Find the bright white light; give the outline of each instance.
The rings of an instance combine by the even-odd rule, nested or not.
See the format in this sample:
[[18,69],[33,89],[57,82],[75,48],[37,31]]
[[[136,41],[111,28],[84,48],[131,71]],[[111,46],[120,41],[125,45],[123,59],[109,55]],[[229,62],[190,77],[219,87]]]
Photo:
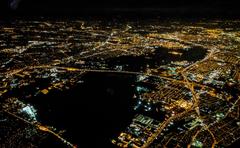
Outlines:
[[28,105],[29,106],[24,106],[26,107],[22,108],[22,112],[26,113],[27,114],[34,120],[36,120],[36,111],[33,107]]

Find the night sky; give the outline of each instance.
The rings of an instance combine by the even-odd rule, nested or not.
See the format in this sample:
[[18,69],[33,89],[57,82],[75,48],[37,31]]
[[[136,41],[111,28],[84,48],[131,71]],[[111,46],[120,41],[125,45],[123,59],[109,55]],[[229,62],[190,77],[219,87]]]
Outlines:
[[18,13],[32,14],[36,13],[38,14],[55,13],[80,13],[84,11],[87,12],[91,12],[95,11],[99,12],[108,11],[149,11],[156,10],[154,11],[174,12],[183,11],[189,13],[191,12],[208,13],[209,11],[214,12],[236,13],[239,13],[238,4],[232,0],[224,0],[226,1],[220,0],[147,0],[143,1],[137,0],[0,0],[0,13],[13,13],[11,12]]

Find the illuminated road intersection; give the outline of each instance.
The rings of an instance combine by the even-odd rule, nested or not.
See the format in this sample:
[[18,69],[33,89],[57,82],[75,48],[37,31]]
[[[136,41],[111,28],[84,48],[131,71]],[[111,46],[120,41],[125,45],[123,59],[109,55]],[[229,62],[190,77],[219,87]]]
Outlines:
[[197,21],[175,20],[161,20],[154,19],[142,21],[120,20],[92,20],[74,19],[54,20],[41,18],[34,20],[18,20],[10,22],[2,22],[0,29],[0,80],[0,147],[8,148],[23,147],[155,147],[226,147],[237,143],[240,136],[240,119],[239,115],[240,85],[240,32],[239,27],[240,21],[202,20]]

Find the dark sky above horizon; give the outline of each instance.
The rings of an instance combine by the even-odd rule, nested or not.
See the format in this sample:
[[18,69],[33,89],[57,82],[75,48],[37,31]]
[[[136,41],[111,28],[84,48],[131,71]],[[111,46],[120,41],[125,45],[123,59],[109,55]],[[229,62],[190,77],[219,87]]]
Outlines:
[[97,10],[106,10],[118,8],[126,10],[132,10],[138,8],[144,8],[157,9],[161,10],[162,9],[171,8],[175,9],[179,8],[196,9],[194,8],[200,9],[197,11],[204,11],[204,9],[209,8],[214,10],[215,9],[225,10],[226,9],[230,10],[234,9],[238,10],[238,4],[232,0],[224,0],[226,1],[220,0],[144,0],[146,1],[138,0],[0,0],[0,11],[11,11],[9,12],[15,11],[31,13],[43,13],[54,12],[56,13],[61,12],[65,13],[66,12],[79,12],[83,10],[88,10],[92,11]]

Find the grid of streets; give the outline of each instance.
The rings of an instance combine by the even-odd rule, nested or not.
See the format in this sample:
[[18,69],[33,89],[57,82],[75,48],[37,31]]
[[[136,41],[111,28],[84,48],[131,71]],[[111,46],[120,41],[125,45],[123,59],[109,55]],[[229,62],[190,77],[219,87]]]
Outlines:
[[[137,77],[136,83],[142,83],[154,86],[154,90],[140,86],[136,86],[136,104],[132,109],[141,112],[136,114],[129,125],[120,133],[109,141],[114,145],[122,147],[225,147],[230,145],[240,138],[240,119],[239,115],[240,109],[240,28],[240,20],[200,20],[196,21],[180,20],[167,20],[155,19],[134,21],[128,20],[123,21],[117,20],[86,20],[82,19],[50,20],[42,19],[32,20],[20,20],[1,22],[0,29],[0,147],[14,147],[19,146],[37,147],[41,141],[47,137],[52,136],[59,139],[59,144],[68,147],[77,147],[69,137],[64,137],[63,131],[51,125],[45,125],[37,119],[38,112],[33,105],[24,102],[24,98],[33,98],[39,95],[47,95],[53,90],[63,91],[68,90],[83,82],[81,77],[87,73],[110,73],[132,75]],[[122,62],[119,60],[126,57],[143,59],[143,64]],[[139,67],[134,68],[135,64]]]

